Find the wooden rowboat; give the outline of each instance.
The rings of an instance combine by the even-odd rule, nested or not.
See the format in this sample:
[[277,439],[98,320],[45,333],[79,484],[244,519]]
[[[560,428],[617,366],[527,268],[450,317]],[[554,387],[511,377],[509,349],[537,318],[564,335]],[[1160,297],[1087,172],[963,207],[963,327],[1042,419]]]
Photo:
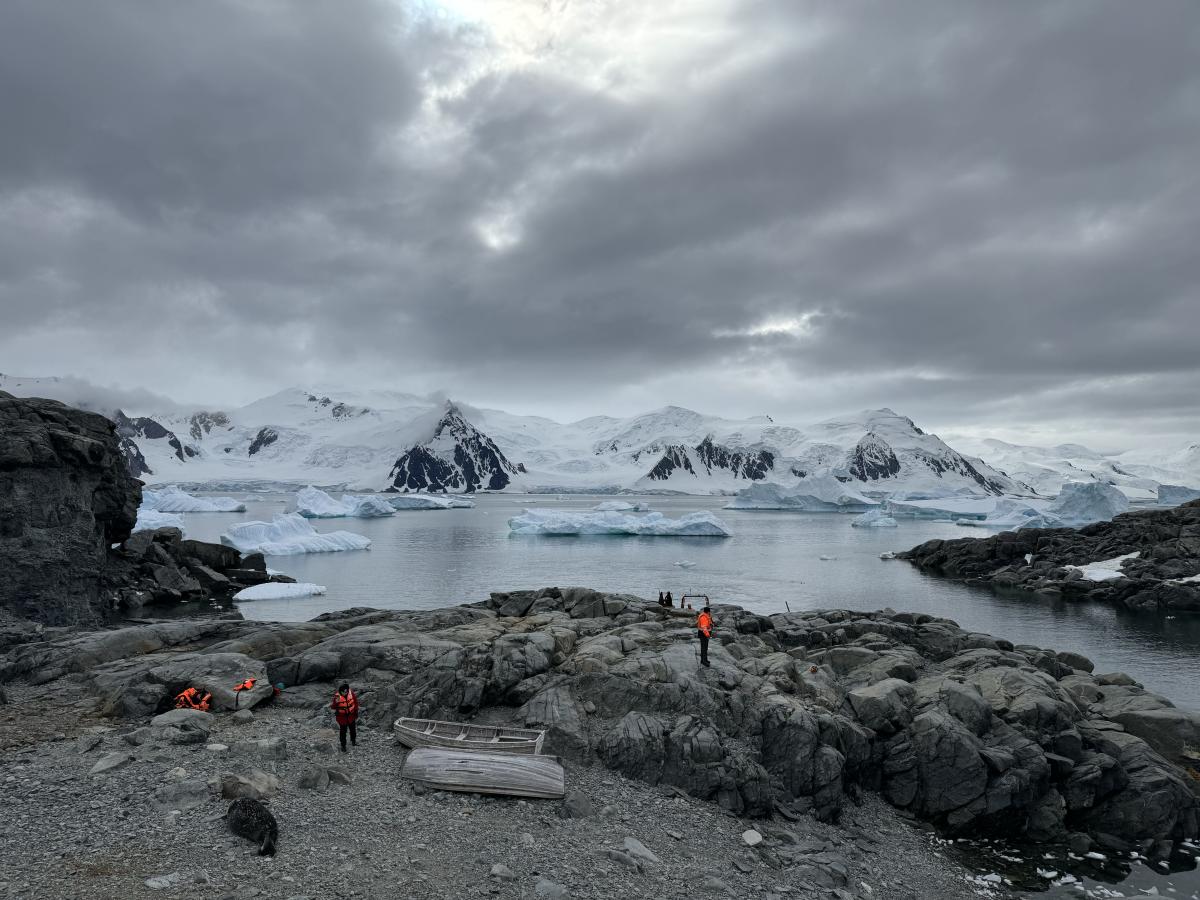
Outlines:
[[541,753],[545,732],[538,730],[410,718],[402,718],[395,720],[394,731],[399,742],[409,748],[436,748],[479,752],[536,755]]
[[402,777],[422,784],[431,789],[547,799],[559,799],[565,796],[565,773],[555,757],[488,753],[418,747],[408,754],[401,773]]

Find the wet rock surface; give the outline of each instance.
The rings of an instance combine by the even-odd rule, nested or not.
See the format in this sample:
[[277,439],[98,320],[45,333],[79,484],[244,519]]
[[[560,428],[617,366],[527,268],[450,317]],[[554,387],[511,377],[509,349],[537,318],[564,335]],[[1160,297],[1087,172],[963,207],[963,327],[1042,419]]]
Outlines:
[[[930,541],[896,556],[931,571],[995,588],[1029,591],[1062,599],[1112,603],[1133,611],[1200,612],[1200,579],[1190,580],[1200,574],[1200,501],[1191,501],[1175,508],[1132,511],[1080,529],[1022,529],[989,537]],[[1095,581],[1084,576],[1079,567],[1136,553],[1118,566],[1119,577]]]

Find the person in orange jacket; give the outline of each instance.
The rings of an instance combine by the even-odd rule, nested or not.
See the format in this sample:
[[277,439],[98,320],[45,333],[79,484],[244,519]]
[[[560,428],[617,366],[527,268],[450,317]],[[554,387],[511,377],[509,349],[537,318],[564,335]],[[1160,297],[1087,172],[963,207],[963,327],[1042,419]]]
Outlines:
[[339,727],[340,748],[342,752],[347,752],[347,734],[349,734],[351,746],[356,746],[356,724],[359,712],[359,705],[356,697],[348,683],[343,683],[339,687],[330,706],[335,711],[335,719]]
[[710,663],[708,659],[708,646],[713,632],[713,621],[710,607],[706,604],[697,619],[696,625],[700,644],[701,666],[710,667]]

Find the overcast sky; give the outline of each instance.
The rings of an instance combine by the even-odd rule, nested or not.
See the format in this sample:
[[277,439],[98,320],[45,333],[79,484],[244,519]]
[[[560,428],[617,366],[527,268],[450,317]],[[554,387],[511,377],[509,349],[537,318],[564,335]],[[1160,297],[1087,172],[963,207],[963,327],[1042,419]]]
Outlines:
[[473,403],[569,419],[597,413],[626,414],[672,403],[733,416],[767,413],[798,422],[885,404],[938,431],[1033,440],[1079,439],[1112,447],[1200,438],[1200,18],[1194,0],[1035,2],[792,0],[352,0],[6,0],[0,13],[0,372],[68,375],[210,405],[234,405],[291,385],[327,383],[447,392]]

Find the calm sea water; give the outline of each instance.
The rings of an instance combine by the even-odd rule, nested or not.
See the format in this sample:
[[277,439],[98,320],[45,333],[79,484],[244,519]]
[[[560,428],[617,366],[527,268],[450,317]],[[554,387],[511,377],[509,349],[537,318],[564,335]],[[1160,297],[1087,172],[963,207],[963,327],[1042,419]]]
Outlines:
[[[734,535],[729,538],[511,536],[506,521],[526,508],[588,509],[608,497],[480,495],[473,509],[398,512],[392,518],[315,520],[317,531],[349,530],[372,538],[371,550],[268,558],[270,568],[329,588],[324,596],[283,601],[255,601],[238,607],[247,618],[292,621],[351,606],[422,610],[481,600],[492,591],[577,585],[656,598],[658,590],[708,595],[714,602],[732,602],[763,613],[816,608],[913,610],[954,619],[962,626],[1024,644],[1081,652],[1094,661],[1098,671],[1123,671],[1183,707],[1200,710],[1200,682],[1197,678],[1200,619],[1129,616],[1106,606],[1055,602],[1033,597],[1005,597],[925,574],[906,562],[880,560],[881,552],[906,549],[931,538],[979,536],[979,530],[941,522],[903,522],[896,529],[855,529],[848,515],[724,510],[725,498],[641,497],[655,509],[671,516],[709,509],[726,521]],[[1049,887],[1035,874],[1038,867],[1072,871],[1083,880],[1090,896],[1144,896],[1151,888],[1167,896],[1196,897],[1200,882],[1191,857],[1173,860],[1174,873],[1157,872],[1138,862],[1094,864],[1067,860],[1041,860],[1041,850],[1025,851],[1026,865],[1012,864],[1013,848],[957,847],[971,865],[1011,876],[1020,890],[1048,898],[1082,896],[1078,887]],[[185,515],[189,537],[214,541],[233,522],[269,518],[294,506],[292,495],[251,495],[247,513]]]
[[[269,567],[329,588],[325,596],[241,604],[244,616],[268,620],[305,620],[324,612],[354,606],[408,609],[434,608],[486,599],[490,591],[577,585],[656,598],[658,591],[708,594],[714,602],[731,602],[764,613],[815,608],[916,611],[952,618],[962,626],[1021,643],[1084,653],[1096,663],[1097,671],[1124,671],[1183,707],[1200,710],[1200,681],[1197,677],[1200,619],[1129,616],[1102,605],[1054,602],[1032,597],[1005,597],[922,573],[907,562],[879,560],[880,552],[906,549],[928,539],[979,535],[979,531],[945,522],[903,522],[896,529],[858,529],[847,515],[725,510],[726,498],[639,497],[669,516],[710,509],[728,524],[734,535],[728,539],[607,536],[561,537],[510,535],[506,520],[526,508],[587,509],[606,498],[570,496],[562,498],[480,494],[473,509],[398,512],[393,518],[315,520],[318,531],[349,530],[373,539],[371,550],[269,558]],[[213,541],[233,522],[263,518],[291,508],[290,495],[263,495],[242,514],[187,514],[188,536]]]

